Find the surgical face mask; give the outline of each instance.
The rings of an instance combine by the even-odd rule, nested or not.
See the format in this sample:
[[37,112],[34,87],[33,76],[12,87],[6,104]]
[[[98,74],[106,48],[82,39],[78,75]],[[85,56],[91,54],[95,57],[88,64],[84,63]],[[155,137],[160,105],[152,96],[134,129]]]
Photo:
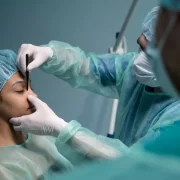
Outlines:
[[155,77],[154,72],[153,74],[151,63],[147,57],[147,55],[142,51],[140,51],[138,56],[137,57],[134,62],[133,69],[134,69],[137,80],[142,84],[152,87],[159,87],[159,83]]
[[152,68],[159,82],[160,82],[160,86],[161,86],[163,90],[173,97],[177,97],[179,96],[178,93],[175,88],[172,82],[169,77],[164,65],[163,60],[160,53],[168,36],[171,31],[173,26],[174,26],[176,19],[175,17],[171,17],[168,27],[167,27],[163,36],[161,40],[160,39],[159,47],[157,47],[154,38],[153,40],[149,45],[147,49],[147,54],[149,59],[150,58],[152,62]]

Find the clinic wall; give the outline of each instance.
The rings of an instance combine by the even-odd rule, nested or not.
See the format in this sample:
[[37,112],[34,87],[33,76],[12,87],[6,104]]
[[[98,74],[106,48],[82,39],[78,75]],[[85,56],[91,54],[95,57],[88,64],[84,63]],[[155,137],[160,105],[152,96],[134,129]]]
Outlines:
[[[19,0],[0,0],[0,49],[9,48],[17,52],[19,46],[23,43],[31,43],[37,45],[45,44],[52,40],[64,41],[76,46],[81,47],[85,52],[106,53],[109,47],[113,45],[115,40],[114,36],[116,31],[119,31],[132,0],[89,0],[34,0],[29,1]],[[67,83],[61,81],[56,78],[44,73],[39,70],[35,70],[32,74],[32,81],[35,90],[41,99],[47,103],[58,115],[68,121],[74,119],[78,119],[83,125],[100,134],[106,134],[108,129],[111,110],[112,100],[83,90],[72,89]],[[137,51],[136,39],[141,31],[141,23],[146,14],[151,8],[157,4],[158,0],[140,0],[126,32],[126,36],[128,43],[128,51]]]

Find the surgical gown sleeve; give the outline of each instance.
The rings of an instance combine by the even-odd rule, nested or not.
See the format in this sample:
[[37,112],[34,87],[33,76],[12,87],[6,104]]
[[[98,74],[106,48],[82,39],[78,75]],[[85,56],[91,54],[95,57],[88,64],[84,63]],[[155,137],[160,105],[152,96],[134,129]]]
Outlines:
[[66,180],[74,180],[74,177],[79,180],[85,180],[83,179],[90,180],[97,180],[101,179],[106,180],[141,180],[168,180],[172,179],[175,180],[179,180],[180,174],[179,166],[180,164],[177,159],[170,157],[162,157],[159,155],[153,155],[147,152],[143,152],[142,156],[132,155],[126,156],[113,161],[96,163],[97,164],[92,164],[88,166],[75,169],[73,172],[67,173],[58,177],[58,176],[52,178],[55,180],[61,177],[61,179]]
[[118,93],[117,88],[121,89],[122,82],[124,78],[130,78],[128,77],[124,77],[124,72],[128,70],[133,70],[129,67],[137,53],[130,53],[123,55],[115,54],[111,54],[97,55],[93,53],[85,54],[80,48],[72,46],[66,43],[55,41],[51,41],[47,46],[53,49],[53,57],[43,64],[40,68],[44,71],[57,77],[69,83],[73,87],[86,89],[90,91],[95,92],[108,97],[114,98],[118,98]]
[[105,162],[97,163],[93,165],[77,169],[72,173],[67,174],[61,177],[62,179],[66,180],[70,180],[76,177],[76,179],[81,180],[85,179],[88,180],[92,179],[94,180],[99,179],[108,180],[113,179],[144,180],[144,179],[149,180],[155,179],[160,180],[170,180],[168,179],[178,180],[180,176],[180,160],[179,162],[180,154],[180,122],[179,120],[173,123],[155,130],[153,131],[159,132],[152,138],[148,138],[143,142],[141,141],[131,148],[127,154],[114,161]]
[[78,122],[73,120],[61,131],[58,138],[57,138],[55,143],[58,150],[61,154],[69,160],[72,164],[76,165],[86,161],[93,160],[111,159],[116,158],[128,152],[128,149],[120,140],[116,139],[111,139],[107,137],[99,135],[97,135],[89,130],[85,128],[81,127],[81,126]]

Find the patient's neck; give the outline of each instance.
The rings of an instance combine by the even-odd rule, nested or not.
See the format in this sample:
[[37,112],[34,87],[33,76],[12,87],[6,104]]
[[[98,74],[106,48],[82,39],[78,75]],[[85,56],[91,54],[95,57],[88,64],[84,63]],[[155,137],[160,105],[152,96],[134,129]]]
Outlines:
[[8,120],[5,120],[0,117],[0,146],[4,146],[15,145],[21,144],[26,140],[26,136],[24,135],[20,132],[16,132],[13,128],[13,127],[9,122]]

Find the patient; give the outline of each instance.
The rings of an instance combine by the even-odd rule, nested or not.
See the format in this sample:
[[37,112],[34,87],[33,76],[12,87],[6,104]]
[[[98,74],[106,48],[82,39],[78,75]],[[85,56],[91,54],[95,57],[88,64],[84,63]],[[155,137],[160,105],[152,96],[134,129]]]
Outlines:
[[30,87],[27,91],[25,79],[21,73],[18,70],[15,63],[16,56],[14,52],[10,50],[0,50],[0,179],[2,180],[19,179],[17,180],[26,179],[30,179],[35,180],[44,177],[46,173],[57,173],[66,170],[70,170],[73,166],[71,162],[61,154],[58,151],[55,145],[56,138],[52,137],[44,136],[37,136],[29,134],[26,135],[21,132],[17,132],[13,129],[11,124],[9,122],[10,117],[16,117],[33,113],[35,109],[30,103],[27,99],[28,94],[32,95],[37,96]]

